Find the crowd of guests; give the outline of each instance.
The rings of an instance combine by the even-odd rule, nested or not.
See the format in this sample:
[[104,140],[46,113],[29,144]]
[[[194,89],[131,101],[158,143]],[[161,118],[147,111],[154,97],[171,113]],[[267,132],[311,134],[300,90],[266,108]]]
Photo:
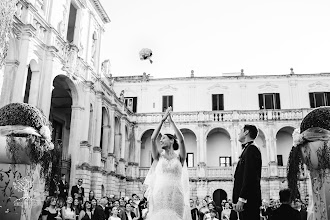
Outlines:
[[[51,196],[46,199],[40,219],[43,220],[145,220],[148,213],[148,203],[145,198],[140,199],[138,195],[134,194],[130,197],[116,198],[112,195],[107,196],[96,200],[94,191],[90,191],[88,198],[84,198],[84,189],[82,186],[83,180],[79,179],[77,185],[71,187],[71,195],[68,195],[69,189],[68,183],[65,180],[65,175],[62,175],[61,181],[58,185],[58,190]],[[290,213],[291,217],[290,220],[307,220],[307,210],[308,198],[303,201],[299,200],[291,201],[291,194],[289,189],[284,189],[279,192],[280,200],[270,199],[268,204],[264,199],[260,208],[260,220],[282,220],[287,218]],[[222,200],[220,206],[217,206],[210,196],[206,196],[202,201],[190,199],[190,204],[192,220],[234,220],[238,219],[237,212],[233,210],[233,205],[231,200]]]
[[99,199],[96,198],[94,191],[90,190],[88,198],[84,198],[84,189],[82,186],[83,180],[79,179],[77,185],[71,187],[71,195],[68,195],[69,190],[69,186],[65,179],[65,175],[62,175],[61,180],[58,184],[56,192],[54,192],[46,198],[40,218],[40,220],[145,220],[148,212],[146,199],[140,200],[139,195],[133,194],[131,198],[127,197],[123,198],[116,198],[112,194]]
[[[286,219],[295,220],[307,220],[307,213],[308,197],[303,201],[296,199],[295,201],[291,201],[291,191],[288,189],[284,189],[279,192],[280,200],[270,199],[269,204],[264,200],[262,201],[262,205],[260,208],[260,220],[282,220]],[[221,201],[221,205],[217,206],[210,196],[206,196],[203,200],[199,201],[197,198],[196,200],[190,199],[190,204],[191,210],[192,220],[238,220],[237,212],[234,211],[232,202],[230,199]]]

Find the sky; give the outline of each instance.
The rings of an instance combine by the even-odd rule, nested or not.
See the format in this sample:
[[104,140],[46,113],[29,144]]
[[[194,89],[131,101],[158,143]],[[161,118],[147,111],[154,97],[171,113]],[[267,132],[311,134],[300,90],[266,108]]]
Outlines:
[[[185,0],[100,0],[111,21],[105,27],[105,32],[102,39],[101,60],[110,59],[112,76],[124,76],[141,75],[145,72],[155,78],[182,77],[188,77],[193,69],[196,77],[203,76],[220,76],[224,73],[240,72],[243,68],[246,75],[276,75],[289,74],[291,67],[296,74],[330,72],[330,0],[324,0]],[[153,64],[146,60],[142,62],[139,58],[139,51],[143,48],[150,48],[153,52]]]

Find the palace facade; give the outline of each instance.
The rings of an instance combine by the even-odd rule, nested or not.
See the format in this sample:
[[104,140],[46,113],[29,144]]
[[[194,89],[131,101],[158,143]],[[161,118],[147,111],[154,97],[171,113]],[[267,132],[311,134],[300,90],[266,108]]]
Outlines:
[[[62,153],[61,172],[66,174],[71,186],[76,184],[78,178],[83,178],[86,197],[90,190],[95,190],[97,198],[110,193],[119,196],[137,193],[142,196],[145,189],[142,184],[152,162],[150,138],[153,130],[159,122],[165,109],[169,106],[173,107],[174,119],[184,135],[187,149],[187,162],[189,167],[191,196],[200,198],[212,194],[217,202],[221,198],[231,198],[232,194],[234,168],[242,151],[237,138],[240,128],[247,123],[255,124],[259,129],[259,135],[256,141],[262,154],[263,165],[262,172],[262,193],[264,199],[278,198],[278,191],[286,186],[286,167],[289,153],[292,146],[292,133],[306,114],[317,106],[330,105],[330,73],[300,75],[292,73],[285,75],[268,75],[252,76],[242,73],[210,77],[186,77],[155,79],[146,74],[126,77],[113,77],[110,72],[110,60],[100,61],[101,40],[105,25],[111,21],[98,0],[19,0],[14,18],[13,38],[11,40],[5,66],[0,71],[0,107],[13,102],[24,102],[40,107],[53,124],[53,140],[62,144]],[[307,195],[307,172],[301,176],[301,191],[303,196]],[[167,123],[161,132],[171,131]]]

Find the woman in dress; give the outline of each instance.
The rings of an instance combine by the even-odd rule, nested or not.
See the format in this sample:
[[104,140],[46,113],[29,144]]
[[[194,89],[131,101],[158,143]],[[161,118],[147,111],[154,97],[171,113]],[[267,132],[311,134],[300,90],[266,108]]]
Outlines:
[[83,208],[80,212],[78,219],[79,220],[91,220],[92,218],[91,206],[91,202],[90,201],[86,201],[84,204]]
[[221,220],[229,220],[230,218],[231,213],[230,204],[227,202],[226,201],[224,208],[221,213]]
[[[146,178],[145,183],[148,187],[146,194],[147,199],[149,203],[149,212],[146,220],[153,220],[155,219],[160,220],[164,219],[165,220],[171,219],[172,220],[191,220],[191,216],[189,202],[189,181],[187,167],[185,163],[186,155],[186,150],[183,135],[177,127],[172,119],[172,109],[170,106],[166,111],[161,121],[153,133],[151,138],[152,146],[152,156],[154,160],[153,164]],[[167,118],[176,135],[168,134],[161,135],[160,145],[163,150],[161,153],[157,148],[156,141],[162,126]],[[179,152],[175,152],[177,149]]]
[[200,219],[204,219],[204,215],[209,212],[209,211],[206,199],[203,199],[201,203],[201,206],[199,210],[200,215]]
[[76,219],[78,219],[79,213],[80,215],[81,207],[80,202],[78,198],[75,198],[73,204],[73,208],[75,212],[76,215]]
[[117,207],[115,205],[113,208],[112,206],[111,215],[108,220],[121,220],[120,216],[119,218],[118,215],[118,211],[119,211]]
[[49,204],[46,204],[46,208],[42,211],[42,220],[56,220],[56,217],[58,214],[56,207],[57,199],[54,197],[50,197],[48,201],[46,202]]
[[75,212],[73,208],[73,201],[72,197],[67,197],[66,205],[62,207],[62,220],[76,220],[76,216]]

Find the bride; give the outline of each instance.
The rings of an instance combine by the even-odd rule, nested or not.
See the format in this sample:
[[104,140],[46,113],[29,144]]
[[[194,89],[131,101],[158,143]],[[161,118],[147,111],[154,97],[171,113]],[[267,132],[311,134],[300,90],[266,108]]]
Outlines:
[[[146,220],[191,220],[191,216],[189,202],[189,181],[187,167],[185,163],[186,157],[186,151],[183,136],[179,129],[176,126],[172,118],[172,107],[169,107],[165,113],[160,123],[154,131],[151,138],[152,146],[152,156],[154,161],[146,178],[145,183],[148,187],[146,194],[149,204],[149,212]],[[156,140],[162,126],[167,118],[176,135],[168,134],[161,135],[160,144],[163,150],[164,151],[160,152],[159,151],[156,144]],[[175,151],[179,150],[178,153]]]

